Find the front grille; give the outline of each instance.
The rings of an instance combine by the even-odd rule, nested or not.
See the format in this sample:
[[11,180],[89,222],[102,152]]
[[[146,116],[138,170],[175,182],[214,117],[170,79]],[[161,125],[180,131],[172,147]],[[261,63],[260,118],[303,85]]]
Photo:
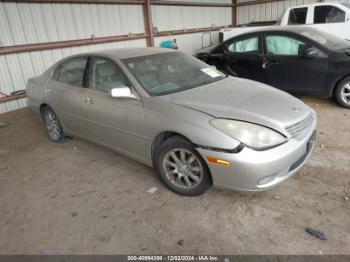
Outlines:
[[294,124],[287,127],[286,128],[286,129],[292,137],[293,138],[298,139],[296,140],[303,138],[304,134],[307,133],[312,126],[314,119],[313,115],[311,112],[306,118],[299,122]]

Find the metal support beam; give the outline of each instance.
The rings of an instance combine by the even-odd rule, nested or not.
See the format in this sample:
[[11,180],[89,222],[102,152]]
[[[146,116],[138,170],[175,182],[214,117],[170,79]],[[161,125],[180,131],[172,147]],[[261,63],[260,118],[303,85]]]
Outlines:
[[125,4],[136,5],[140,5],[145,3],[145,0],[3,0],[3,2],[7,2],[24,3],[57,3],[61,4],[65,3],[74,4]]
[[254,1],[250,1],[239,3],[236,4],[237,7],[244,6],[254,5],[266,3],[276,2],[285,1],[283,0],[252,0]]
[[2,103],[15,100],[23,98],[27,97],[26,96],[26,95],[24,92],[23,94],[15,95],[8,96],[6,97],[0,98],[0,103]]
[[194,2],[176,1],[158,0],[151,0],[151,4],[154,5],[158,5],[177,6],[185,6],[210,7],[229,7],[233,6],[230,4],[218,3],[212,2],[214,3],[198,2]]
[[147,35],[147,47],[153,47],[154,45],[154,38],[153,27],[151,11],[151,2],[150,0],[146,0],[144,5],[143,6],[143,16],[144,20],[145,32]]
[[201,2],[187,2],[177,1],[157,0],[151,0],[151,4],[154,5],[161,5],[176,6],[180,6],[209,7],[235,7],[253,5],[266,3],[283,1],[285,0],[254,0],[245,2],[237,3],[237,1],[233,2],[230,4],[219,3],[211,2],[213,3]]
[[233,27],[236,27],[237,25],[237,0],[232,0],[231,18],[231,23]]
[[[90,45],[95,44],[100,44],[112,42],[126,41],[131,40],[144,39],[145,37],[148,41],[149,39],[148,35],[141,33],[142,34],[128,35],[123,35],[103,37],[97,37],[93,39],[81,39],[61,41],[54,42],[40,43],[9,46],[0,47],[0,55],[15,53],[29,52],[45,50],[51,49],[66,48],[78,46]],[[154,37],[177,35],[197,33],[215,31],[219,30],[224,27],[207,27],[205,28],[196,28],[180,30],[165,31],[159,32],[155,35],[154,35],[152,30],[152,41],[149,46],[154,46]]]
[[205,28],[201,28],[185,29],[181,30],[163,31],[158,33],[154,36],[159,37],[165,36],[180,35],[189,34],[206,32],[217,31],[225,27],[207,27]]
[[109,36],[105,37],[97,37],[93,39],[89,38],[90,39],[83,39],[71,40],[52,42],[43,43],[27,44],[22,45],[8,46],[0,47],[0,55],[14,53],[28,52],[44,50],[50,49],[65,48],[69,47],[89,45],[96,44],[101,44],[105,43],[123,41],[140,39],[148,37],[146,34],[140,33],[142,34],[128,35]]
[[[201,2],[186,2],[178,1],[156,0],[150,0],[150,5],[163,5],[174,6],[178,6],[209,7],[235,7],[252,5],[275,2],[283,1],[285,0],[255,0],[239,3],[226,4],[222,3],[218,3],[212,2],[213,3]],[[145,5],[148,0],[0,0],[0,1],[4,2],[31,3],[58,3],[62,4],[66,3],[75,4],[119,4],[142,5]]]

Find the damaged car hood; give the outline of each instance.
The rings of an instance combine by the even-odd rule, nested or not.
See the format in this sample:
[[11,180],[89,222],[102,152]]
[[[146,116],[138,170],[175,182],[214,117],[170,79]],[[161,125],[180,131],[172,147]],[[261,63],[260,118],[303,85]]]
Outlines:
[[161,99],[174,104],[202,112],[210,115],[216,118],[224,118],[245,121],[271,127],[285,134],[285,127],[300,121],[310,114],[311,109],[298,99],[284,92],[266,85],[254,81],[230,76],[222,80],[200,87],[177,93],[158,97]]

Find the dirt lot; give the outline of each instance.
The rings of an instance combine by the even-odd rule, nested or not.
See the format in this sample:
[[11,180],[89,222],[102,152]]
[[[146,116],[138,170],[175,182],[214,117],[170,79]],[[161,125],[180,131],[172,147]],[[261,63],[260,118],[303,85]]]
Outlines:
[[[10,125],[0,129],[0,254],[209,254],[350,254],[350,110],[340,108],[332,100],[303,98],[303,100],[317,111],[319,124],[316,148],[310,160],[298,174],[272,190],[258,193],[242,193],[211,189],[205,195],[194,198],[181,197],[167,190],[160,182],[152,169],[98,146],[73,138],[62,145],[49,142],[42,124],[27,109],[0,116],[0,120]],[[323,241],[304,232],[307,226],[323,231],[329,240]],[[154,186],[160,189],[153,195],[146,192]]]

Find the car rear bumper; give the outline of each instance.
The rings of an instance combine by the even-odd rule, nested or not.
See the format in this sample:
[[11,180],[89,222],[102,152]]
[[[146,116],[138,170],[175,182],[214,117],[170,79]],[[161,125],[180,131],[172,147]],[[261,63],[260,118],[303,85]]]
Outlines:
[[[206,161],[212,176],[214,186],[232,190],[245,191],[259,191],[268,189],[282,182],[294,174],[305,164],[314,148],[314,140],[316,132],[315,128],[316,122],[302,140],[291,139],[287,142],[277,147],[263,151],[258,151],[245,147],[238,153],[228,153],[213,151],[205,149],[197,148],[198,151]],[[212,157],[224,160],[230,162],[229,166],[218,165],[208,161],[206,157]]]

